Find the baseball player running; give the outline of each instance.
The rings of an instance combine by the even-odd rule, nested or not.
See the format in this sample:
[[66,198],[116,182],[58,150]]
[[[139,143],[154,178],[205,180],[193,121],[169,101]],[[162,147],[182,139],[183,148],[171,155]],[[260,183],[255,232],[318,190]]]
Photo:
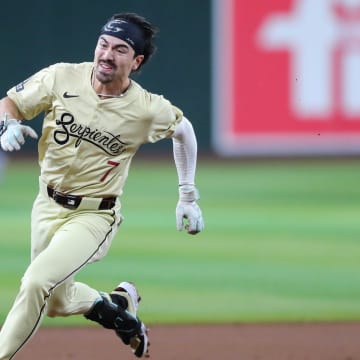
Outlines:
[[142,144],[155,142],[164,138],[172,138],[175,162],[179,180],[179,199],[176,209],[177,230],[186,229],[189,234],[196,234],[204,228],[201,210],[197,204],[198,194],[194,184],[196,166],[197,144],[191,123],[183,115],[181,111],[161,96],[150,93],[129,77],[131,73],[140,69],[149,59],[155,49],[154,40],[156,29],[141,16],[130,12],[113,15],[101,29],[94,55],[94,61],[75,64],[59,63],[43,69],[8,91],[0,103],[1,131],[1,146],[4,151],[19,150],[27,137],[37,138],[36,132],[20,121],[32,119],[43,111],[44,117],[42,131],[38,146],[40,167],[39,192],[33,205],[31,227],[31,262],[22,278],[20,290],[0,332],[0,360],[11,360],[35,333],[44,315],[52,317],[82,314],[88,319],[97,322],[106,328],[112,329],[137,357],[147,356],[149,343],[146,327],[137,315],[140,298],[134,283],[123,281],[110,293],[100,292],[83,283],[74,281],[76,274],[88,264],[103,258],[106,254],[122,220],[120,198],[133,156]]

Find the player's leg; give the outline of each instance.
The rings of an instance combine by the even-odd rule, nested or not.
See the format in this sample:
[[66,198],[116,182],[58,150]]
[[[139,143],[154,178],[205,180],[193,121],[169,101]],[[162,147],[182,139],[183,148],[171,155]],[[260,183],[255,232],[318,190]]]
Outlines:
[[72,277],[63,283],[55,288],[50,297],[47,303],[47,311],[46,315],[50,317],[67,316],[78,314],[82,314],[88,311],[89,307],[91,307],[94,301],[101,297],[100,293],[87,285],[83,283],[74,281]]
[[[23,277],[19,293],[12,308],[9,313],[0,333],[0,360],[7,360],[17,353],[30,337],[34,334],[47,310],[47,303],[54,290],[58,286],[72,277],[83,267],[101,254],[105,254],[117,227],[116,218],[104,211],[104,215],[92,214],[67,216],[67,220],[57,231],[46,248],[34,258]],[[87,286],[82,291],[82,298],[75,303],[73,313],[85,313],[92,307],[95,300],[100,297],[99,292]]]
[[[147,355],[148,345],[148,339],[145,326],[136,316],[138,304],[138,295],[135,287],[129,283],[124,283],[110,294],[102,293],[102,297],[98,292],[96,301],[92,302],[90,307],[84,306],[93,296],[94,290],[87,285],[79,282],[74,282],[74,277],[69,277],[65,282],[56,287],[48,301],[47,314],[50,316],[66,316],[74,314],[81,314],[87,313],[87,318],[96,321],[105,326],[104,321],[97,319],[98,315],[102,319],[107,318],[108,323],[106,327],[112,328],[125,344],[130,345],[135,355],[140,357]],[[62,217],[61,213],[68,211],[60,208],[49,199],[45,191],[41,191],[35,203],[32,216],[33,221],[32,230],[32,258],[35,258],[47,246],[55,231],[60,227],[59,222]],[[102,246],[102,251],[97,252],[90,260],[89,262],[98,260],[105,255],[108,248],[107,246]],[[116,218],[114,219],[117,227],[121,221],[120,210],[120,204],[117,203],[115,209]],[[115,306],[118,306],[118,310],[114,313],[110,302],[114,302]],[[129,311],[132,316],[128,317],[126,311]],[[132,317],[137,318],[134,323]],[[79,234],[80,238],[85,234]],[[100,312],[96,312],[101,308]],[[124,321],[126,317],[128,320]]]
[[91,308],[84,313],[82,303],[89,298],[88,291],[88,286],[82,283],[73,281],[69,279],[54,290],[53,294],[49,300],[48,305],[48,316],[67,316],[73,314],[83,313],[87,319],[97,322],[108,329],[113,329],[125,344],[130,346],[136,356],[142,357],[147,355],[149,345],[146,327],[137,316],[140,297],[134,284],[127,282],[122,282],[110,293],[101,292],[96,300],[92,303]]

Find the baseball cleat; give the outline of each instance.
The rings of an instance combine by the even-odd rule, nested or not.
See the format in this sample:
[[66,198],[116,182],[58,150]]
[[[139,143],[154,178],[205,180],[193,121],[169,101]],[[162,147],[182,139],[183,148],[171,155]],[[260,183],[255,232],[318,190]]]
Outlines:
[[116,295],[116,294],[122,296],[126,298],[128,303],[128,307],[127,310],[131,312],[134,315],[136,315],[139,305],[141,298],[134,284],[130,282],[121,282],[109,296]]
[[[149,349],[148,330],[144,324],[136,315],[141,298],[134,284],[130,282],[121,282],[110,295],[112,302],[116,304],[121,308],[123,308],[124,313],[123,315],[121,310],[115,321],[115,331],[125,344],[130,346],[135,356],[139,357],[149,357]],[[133,318],[129,320],[129,316]],[[124,299],[126,300],[124,304]]]
[[136,356],[140,358],[143,357],[149,357],[149,348],[150,344],[148,340],[148,330],[142,322],[141,321],[141,325],[139,333],[131,338],[130,340],[130,344],[129,344],[132,350],[135,355]]

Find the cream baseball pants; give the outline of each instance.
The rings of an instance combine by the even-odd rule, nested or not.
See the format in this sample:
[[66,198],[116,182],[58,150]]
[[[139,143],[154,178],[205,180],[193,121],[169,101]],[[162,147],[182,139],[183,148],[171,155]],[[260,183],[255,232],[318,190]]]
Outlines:
[[43,316],[66,316],[74,314],[83,314],[89,311],[95,300],[100,297],[99,292],[85,284],[79,282],[75,282],[74,277],[84,266],[100,259],[105,256],[121,222],[120,205],[118,201],[114,208],[109,210],[100,210],[92,209],[93,205],[90,199],[81,203],[78,209],[74,210],[67,209],[59,205],[47,195],[44,185],[40,183],[40,191],[33,205],[31,225],[31,262],[22,278],[19,292],[0,332],[0,360],[11,360],[35,333],[41,323]]

